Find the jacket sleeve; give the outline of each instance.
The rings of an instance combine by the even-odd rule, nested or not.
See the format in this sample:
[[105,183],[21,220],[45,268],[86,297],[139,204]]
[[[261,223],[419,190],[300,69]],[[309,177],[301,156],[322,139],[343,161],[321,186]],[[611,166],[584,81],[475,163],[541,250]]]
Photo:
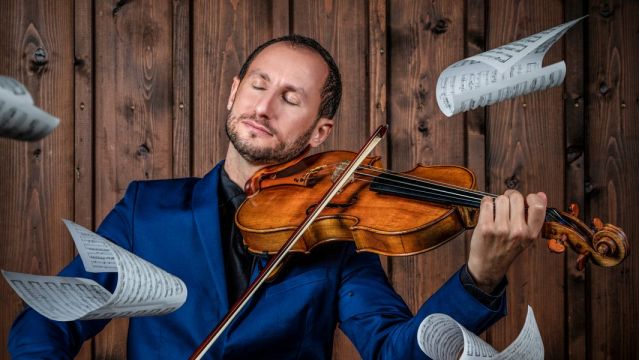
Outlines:
[[498,310],[491,310],[480,302],[464,288],[458,271],[434,294],[424,303],[415,316],[411,312],[398,294],[392,289],[382,268],[377,255],[365,253],[351,255],[345,264],[339,294],[338,314],[341,328],[358,349],[363,359],[428,359],[417,344],[417,330],[422,320],[427,316],[434,313],[445,313],[473,332],[480,333],[504,315],[506,311],[506,300],[503,294]]
[[[49,320],[27,306],[24,311],[16,318],[9,333],[8,348],[12,359],[72,359],[79,351],[84,341],[94,336],[104,328],[109,320],[81,320],[64,322]],[[138,183],[131,183],[128,188],[124,197],[107,216],[99,227],[97,233],[128,250],[132,249],[132,217],[137,195]],[[110,291],[114,291],[117,281],[117,273],[91,273],[86,271],[78,255],[58,275],[62,276],[88,278],[97,282]]]

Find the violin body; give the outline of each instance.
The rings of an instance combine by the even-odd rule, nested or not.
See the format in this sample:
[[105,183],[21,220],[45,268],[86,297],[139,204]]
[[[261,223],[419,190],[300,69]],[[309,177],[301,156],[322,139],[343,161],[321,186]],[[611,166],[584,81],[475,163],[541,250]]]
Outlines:
[[[475,175],[468,169],[458,166],[417,166],[408,172],[390,174],[383,169],[379,157],[367,157],[354,177],[331,201],[291,250],[297,252],[308,252],[320,244],[333,241],[353,241],[358,250],[393,256],[411,255],[431,250],[443,244],[465,230],[476,226],[480,199],[487,193],[475,191],[477,185]],[[243,235],[245,244],[252,253],[273,254],[278,251],[305,218],[314,208],[344,168],[356,154],[348,151],[332,151],[294,159],[287,163],[266,167],[257,172],[246,184],[247,199],[236,212],[236,223]],[[628,254],[629,246],[625,235],[620,228],[595,219],[595,229],[590,228],[577,219],[578,211],[573,205],[570,213],[549,209],[541,236],[549,240],[548,247],[555,252],[564,252],[566,244],[580,255],[577,266],[582,269],[588,259],[601,266],[613,266],[621,262]],[[424,190],[424,182],[428,191]]]
[[[434,249],[461,232],[470,225],[458,208],[435,204],[427,204],[419,200],[377,193],[369,189],[370,181],[352,181],[335,197],[291,251],[308,252],[320,243],[332,241],[354,241],[358,250],[387,255],[410,255]],[[271,254],[277,252],[299,224],[320,200],[335,178],[336,167],[325,164],[340,164],[351,160],[356,153],[344,151],[334,151],[314,155],[303,159],[290,167],[271,169],[262,172],[259,190],[249,196],[236,213],[236,222],[250,251]],[[474,188],[476,183],[474,174],[463,167],[451,166],[418,166],[405,174],[430,179],[468,188]],[[368,157],[364,164],[381,169],[380,157]]]

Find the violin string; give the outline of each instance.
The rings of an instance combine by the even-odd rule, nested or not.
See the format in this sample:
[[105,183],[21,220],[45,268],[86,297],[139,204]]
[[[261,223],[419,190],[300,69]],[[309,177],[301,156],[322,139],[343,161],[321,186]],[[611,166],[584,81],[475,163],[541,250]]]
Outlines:
[[[368,165],[360,165],[357,169],[364,169],[383,174],[388,174],[393,175],[399,178],[410,180],[427,185],[431,185],[438,186],[444,189],[449,189],[453,191],[452,194],[458,193],[459,194],[464,194],[467,196],[476,196],[480,201],[483,196],[497,197],[497,195],[477,190],[469,189],[446,183],[436,181],[415,176],[392,171],[386,169],[382,169]],[[327,164],[327,170],[339,166],[337,163]],[[390,179],[383,179],[385,180],[394,181]],[[416,184],[409,184],[414,186]]]
[[[386,174],[390,174],[402,180],[383,178],[385,185],[389,181],[399,183],[402,185],[408,185],[407,191],[420,186],[423,190],[430,191],[436,195],[443,195],[454,198],[455,196],[459,196],[460,198],[474,200],[479,204],[484,196],[496,197],[495,195],[483,192],[467,189],[452,185],[403,174],[383,170],[376,168],[369,167],[368,170],[379,173]],[[380,181],[383,179],[379,176]]]
[[465,188],[451,184],[440,182],[434,180],[421,178],[416,176],[379,168],[364,165],[359,167],[379,173],[385,174],[389,174],[394,175],[398,177],[416,181],[424,184],[440,186],[446,188],[470,195],[474,195],[481,199],[482,197],[487,196],[492,197],[496,197],[498,196],[487,192]]
[[[417,176],[405,174],[385,169],[381,169],[373,166],[367,165],[360,165],[357,169],[364,169],[383,174],[390,174],[400,178],[411,180],[424,184],[428,184],[442,187],[442,188],[449,189],[470,195],[476,195],[480,199],[484,196],[497,197],[497,195],[477,190],[465,188],[450,184],[422,178]],[[332,163],[327,165],[327,169],[334,168],[338,166],[343,163]]]
[[[475,207],[479,207],[482,198],[473,197],[466,194],[456,194],[452,192],[439,189],[426,187],[394,179],[384,179],[380,181],[385,185],[398,190],[408,190],[418,195],[428,196],[433,201],[439,200],[454,205],[462,205]],[[356,174],[362,177],[369,177],[374,180],[369,180],[359,179],[364,181],[368,181],[372,183],[378,177],[371,174],[360,172],[356,172]]]
[[[488,196],[495,199],[497,196],[493,194],[481,191],[473,190],[460,187],[453,185],[413,176],[392,171],[364,165],[360,165],[360,167],[380,173],[386,173],[395,175],[401,178],[405,178],[429,185],[431,184],[454,190],[454,192],[445,192],[447,196],[451,194],[463,196],[476,196],[479,202],[479,204],[484,196]],[[565,220],[557,210],[553,208],[549,208],[546,213],[547,217],[554,221],[571,227],[572,228],[576,229],[571,223]],[[387,181],[398,181],[391,179],[384,179],[385,183]],[[415,189],[412,187],[405,190]],[[414,186],[412,183],[408,185]],[[439,190],[435,189],[433,190],[437,191]]]
[[[463,198],[456,197],[449,194],[440,195],[439,193],[427,199],[435,202],[442,202],[451,205],[458,205],[478,208],[480,207],[481,199]],[[565,220],[557,210],[553,208],[548,208],[546,211],[546,216],[545,221],[553,221],[566,226],[585,236],[588,236],[573,224]],[[410,190],[417,194],[427,195],[432,195],[433,190],[437,193],[437,189],[427,189],[415,188],[414,186],[408,187],[399,185],[389,184],[387,182],[404,183],[400,181],[389,179],[384,179],[386,185],[405,190]],[[375,176],[367,173],[356,172],[357,175],[375,179]],[[355,179],[358,181],[373,183],[374,180],[365,179],[360,177]]]
[[[379,168],[368,165],[360,165],[359,169],[367,170],[381,174],[390,174],[402,179],[410,180],[424,185],[421,186],[417,184],[395,179],[384,178],[383,183],[388,186],[394,186],[396,189],[409,190],[423,195],[430,196],[432,201],[442,200],[453,205],[459,205],[475,207],[479,207],[481,200],[485,195],[495,199],[497,195],[482,191],[469,189],[428,179],[421,178],[416,176]],[[548,208],[546,212],[546,221],[553,221],[567,226],[581,233],[580,229],[576,228],[573,224],[563,218],[555,208]],[[355,174],[375,179],[379,176],[363,172],[356,172]],[[335,163],[326,165],[328,168],[337,167]],[[358,179],[358,180],[372,183],[373,180]],[[441,189],[431,187],[436,186],[441,187]]]
[[[384,179],[383,184],[395,190],[406,190],[416,195],[421,195],[428,198],[428,200],[435,202],[442,202],[451,205],[460,205],[478,208],[481,201],[481,199],[470,198],[462,196],[456,196],[453,194],[441,191],[441,190],[424,187],[416,187],[412,184],[407,184],[412,186],[404,186],[404,182],[398,180],[388,179]],[[363,179],[369,177],[375,179],[375,175],[364,173],[356,173],[360,178],[356,180],[372,183],[374,180]]]
[[[376,175],[360,172],[355,172],[355,174],[371,177],[388,186],[392,186],[396,189],[409,190],[425,196],[430,196],[431,201],[441,200],[451,204],[455,204],[476,207],[478,207],[484,194],[494,197],[494,195],[486,193],[470,191],[466,189],[442,183],[430,181],[421,178],[384,170],[370,166],[360,165],[359,169],[366,169],[374,172],[381,173],[390,174],[402,180],[390,178],[382,178]],[[320,173],[329,168],[337,167],[338,165],[334,164],[327,164],[325,169],[319,171]],[[408,180],[412,180],[418,184],[403,181],[404,179]]]

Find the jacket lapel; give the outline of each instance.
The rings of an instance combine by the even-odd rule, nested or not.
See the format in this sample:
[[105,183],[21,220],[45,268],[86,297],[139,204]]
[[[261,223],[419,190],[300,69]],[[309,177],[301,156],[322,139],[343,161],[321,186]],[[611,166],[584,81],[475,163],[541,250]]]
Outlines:
[[193,193],[192,206],[195,221],[204,253],[206,259],[214,279],[214,285],[219,297],[221,307],[218,312],[223,316],[227,312],[229,307],[227,293],[226,280],[222,247],[220,237],[220,230],[218,204],[218,187],[221,167],[224,162],[220,162],[217,166],[196,183]]

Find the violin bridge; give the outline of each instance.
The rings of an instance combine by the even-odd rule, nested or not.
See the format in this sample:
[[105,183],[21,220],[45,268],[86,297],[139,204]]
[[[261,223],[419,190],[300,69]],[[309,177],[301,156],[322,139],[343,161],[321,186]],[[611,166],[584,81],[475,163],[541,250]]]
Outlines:
[[334,170],[331,176],[331,181],[334,182],[338,179],[345,170],[348,167],[349,163],[348,161],[342,161],[336,165]]
[[[349,163],[348,161],[343,161],[341,162],[335,166],[335,169],[332,174],[331,177],[332,182],[335,182],[341,175],[345,170],[348,167]],[[354,175],[351,175],[348,181],[349,184],[354,182]],[[338,192],[340,194],[345,186],[343,187]]]

